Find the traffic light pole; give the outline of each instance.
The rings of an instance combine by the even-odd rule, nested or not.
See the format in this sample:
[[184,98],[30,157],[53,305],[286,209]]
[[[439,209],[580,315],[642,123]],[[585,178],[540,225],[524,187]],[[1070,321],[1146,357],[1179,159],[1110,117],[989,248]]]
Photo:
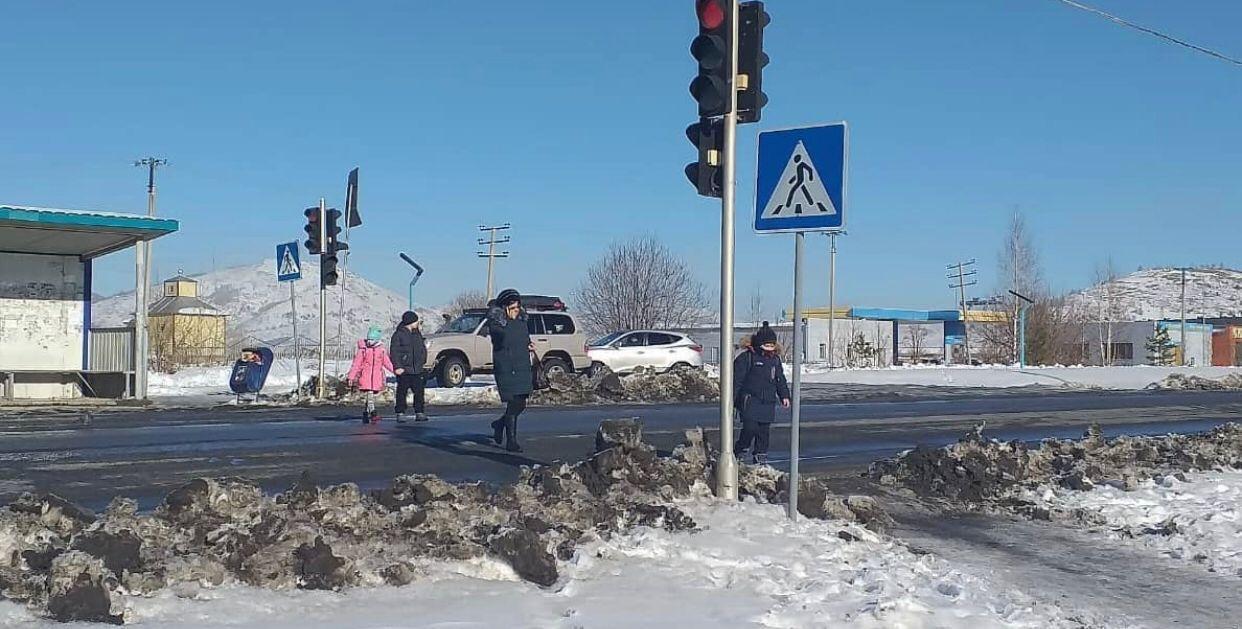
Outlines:
[[724,143],[722,191],[721,255],[720,388],[720,454],[717,467],[717,496],[723,499],[736,500],[738,496],[737,465],[733,449],[734,379],[733,367],[735,215],[736,174],[737,90],[736,73],[738,65],[738,0],[727,0],[731,17],[729,21],[731,32],[729,51],[733,76],[730,81],[728,113],[724,117]]
[[[316,395],[319,400],[325,399],[325,363],[327,323],[326,319],[327,305],[327,287],[323,280],[321,270],[320,295],[320,325],[318,379]],[[319,217],[321,252],[320,257],[320,264],[323,264],[324,255],[327,251],[329,246],[327,234],[327,220],[325,199],[321,198],[319,204]]]

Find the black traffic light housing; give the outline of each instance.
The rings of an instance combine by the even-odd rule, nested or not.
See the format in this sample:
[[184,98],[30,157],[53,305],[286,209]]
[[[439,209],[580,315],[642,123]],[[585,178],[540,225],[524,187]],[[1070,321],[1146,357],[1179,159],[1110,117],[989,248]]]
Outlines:
[[729,0],[696,0],[696,10],[699,26],[699,34],[692,42],[690,49],[692,55],[698,62],[699,72],[689,85],[689,91],[698,104],[700,117],[721,116],[731,112],[731,95],[733,74],[731,50],[732,41],[731,14]]
[[321,286],[332,286],[337,284],[339,278],[338,265],[338,252],[348,250],[348,244],[339,242],[341,212],[335,208],[326,210],[326,230],[327,238],[326,247],[321,255],[320,264]]
[[764,67],[768,65],[769,59],[763,49],[763,30],[770,22],[770,18],[764,9],[764,4],[760,1],[752,1],[739,4],[738,45],[738,86],[737,107],[739,124],[758,122],[761,118],[761,111],[769,100],[762,90],[762,74]]
[[685,169],[686,176],[700,195],[719,198],[723,196],[723,119],[704,118],[686,128],[686,134],[690,141],[698,150],[698,161],[688,164]]
[[322,253],[321,232],[319,221],[320,219],[320,212],[318,206],[305,209],[304,213],[307,222],[304,229],[308,236],[304,244],[309,253],[316,255]]

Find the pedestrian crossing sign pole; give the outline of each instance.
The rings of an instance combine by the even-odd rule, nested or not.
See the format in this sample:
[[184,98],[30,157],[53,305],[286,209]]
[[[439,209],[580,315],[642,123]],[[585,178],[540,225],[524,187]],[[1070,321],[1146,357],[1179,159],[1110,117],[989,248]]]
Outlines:
[[294,395],[300,397],[302,382],[300,364],[300,340],[298,336],[296,302],[296,280],[301,278],[298,243],[294,242],[276,244],[276,269],[278,282],[289,282],[290,292],[290,299],[294,345],[294,355],[295,371],[298,383]]
[[759,233],[795,233],[793,341],[790,462],[789,518],[797,518],[800,445],[800,419],[801,377],[804,343],[802,292],[802,264],[805,232],[842,233],[845,226],[848,131],[845,121],[818,126],[767,131],[759,134],[758,147],[754,228]]

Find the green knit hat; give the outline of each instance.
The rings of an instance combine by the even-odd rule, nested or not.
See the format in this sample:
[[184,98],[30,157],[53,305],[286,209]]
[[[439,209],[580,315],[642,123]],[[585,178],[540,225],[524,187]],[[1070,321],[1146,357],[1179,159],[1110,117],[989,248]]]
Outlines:
[[377,325],[370,325],[367,335],[367,340],[372,341],[378,341],[382,339],[382,329]]

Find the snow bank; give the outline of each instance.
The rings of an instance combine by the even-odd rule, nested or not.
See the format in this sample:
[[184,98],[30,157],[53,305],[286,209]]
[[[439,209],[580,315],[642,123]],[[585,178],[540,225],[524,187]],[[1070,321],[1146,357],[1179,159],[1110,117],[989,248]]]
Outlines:
[[926,386],[1005,388],[1032,386],[1141,390],[1176,373],[1212,379],[1218,379],[1234,374],[1242,374],[1242,368],[1228,367],[1165,367],[1143,366],[1081,367],[1033,367],[1019,368],[1015,366],[903,366],[879,369],[848,369],[826,370],[821,365],[808,365],[802,382],[824,384],[909,385]]
[[1215,571],[1242,576],[1242,518],[1239,509],[1242,504],[1242,471],[1184,473],[1185,482],[1173,475],[1143,481],[1131,492],[1109,485],[1099,486],[1089,491],[1074,491],[1052,486],[1026,491],[1024,498],[1049,509],[1082,510],[1083,517],[1100,523],[1098,530],[1112,538],[1170,557],[1195,562]]
[[[500,562],[441,562],[424,566],[421,578],[408,586],[356,588],[344,593],[297,591],[275,592],[240,586],[162,592],[150,598],[127,597],[133,625],[185,629],[226,626],[242,629],[300,629],[307,626],[358,627],[630,627],[643,624],[676,627],[1041,627],[1078,626],[1064,609],[996,586],[983,575],[965,574],[929,555],[917,556],[898,543],[857,526],[803,519],[790,523],[780,506],[696,501],[681,505],[705,530],[690,535],[645,528],[582,548],[555,588],[545,590],[520,581]],[[9,603],[0,603],[0,624],[34,628],[58,626]]]

